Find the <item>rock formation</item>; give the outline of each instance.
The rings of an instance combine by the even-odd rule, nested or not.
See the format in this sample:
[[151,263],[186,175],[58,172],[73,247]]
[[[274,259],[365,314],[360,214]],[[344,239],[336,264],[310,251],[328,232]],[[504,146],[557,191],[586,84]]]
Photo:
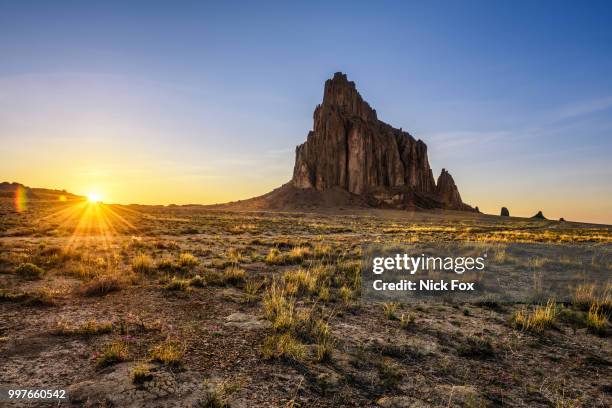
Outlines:
[[530,218],[535,219],[541,219],[546,220],[546,218],[543,214],[542,211],[537,211],[539,212]]
[[306,142],[297,147],[292,184],[295,188],[322,191],[338,188],[364,198],[370,205],[400,208],[439,208],[474,211],[471,207],[463,203],[457,187],[451,175],[444,168],[436,183],[428,161],[427,146],[420,140],[379,120],[375,111],[362,99],[353,82],[348,80],[346,75],[338,72],[325,83],[323,102],[315,108],[313,130],[309,132]]
[[506,216],[506,217],[510,216],[509,210],[505,207],[502,207],[501,210],[500,216]]

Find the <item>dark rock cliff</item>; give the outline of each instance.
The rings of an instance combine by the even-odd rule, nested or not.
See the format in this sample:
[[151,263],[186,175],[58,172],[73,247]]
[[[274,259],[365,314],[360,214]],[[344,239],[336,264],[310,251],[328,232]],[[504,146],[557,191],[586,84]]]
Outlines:
[[322,191],[337,187],[363,197],[373,205],[401,208],[441,208],[463,210],[473,210],[468,205],[464,204],[452,177],[447,171],[443,169],[436,184],[428,160],[426,144],[407,133],[378,120],[376,111],[362,99],[353,82],[348,80],[345,74],[336,73],[333,78],[326,81],[322,104],[315,108],[313,130],[309,132],[306,142],[297,147],[292,185],[298,188]]

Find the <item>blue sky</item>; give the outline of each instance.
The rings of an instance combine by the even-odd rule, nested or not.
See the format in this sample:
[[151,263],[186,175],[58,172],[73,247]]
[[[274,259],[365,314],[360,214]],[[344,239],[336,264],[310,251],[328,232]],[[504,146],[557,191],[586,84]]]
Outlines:
[[303,142],[312,124],[312,110],[321,99],[324,80],[337,71],[345,72],[383,120],[427,142],[435,175],[445,166],[453,174],[465,201],[495,214],[503,204],[515,215],[529,216],[541,209],[549,217],[612,223],[612,4],[604,2],[358,2],[101,2],[96,5],[83,2],[0,2],[0,155],[0,178],[36,186],[61,187],[81,193],[99,189],[109,201],[158,203],[219,202],[266,193],[291,177],[295,145]]

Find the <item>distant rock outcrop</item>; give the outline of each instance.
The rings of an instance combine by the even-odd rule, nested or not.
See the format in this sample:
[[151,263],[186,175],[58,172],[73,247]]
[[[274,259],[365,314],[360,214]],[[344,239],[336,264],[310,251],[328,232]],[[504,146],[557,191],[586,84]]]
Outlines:
[[50,200],[54,201],[61,197],[68,200],[74,200],[83,199],[85,198],[71,193],[64,190],[60,190],[41,188],[32,188],[16,182],[0,182],[0,197],[9,198],[13,198],[19,193],[24,198],[31,200]]
[[502,207],[501,210],[500,216],[506,216],[506,217],[510,216],[509,210],[505,207]]
[[451,175],[444,168],[436,183],[428,161],[427,146],[421,140],[417,140],[408,133],[393,127],[379,120],[375,111],[362,99],[353,82],[348,80],[346,75],[338,72],[325,83],[323,102],[315,108],[313,130],[309,132],[306,142],[296,148],[296,156],[292,184],[295,188],[322,191],[337,188],[362,197],[371,205],[401,208],[439,208],[474,211],[471,207],[463,203],[457,187]]
[[535,219],[541,219],[546,220],[546,218],[543,214],[542,211],[537,211],[539,212],[530,218]]

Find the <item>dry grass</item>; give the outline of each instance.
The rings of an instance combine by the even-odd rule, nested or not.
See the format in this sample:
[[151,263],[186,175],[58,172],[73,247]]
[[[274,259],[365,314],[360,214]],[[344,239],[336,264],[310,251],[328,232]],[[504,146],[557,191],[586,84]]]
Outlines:
[[184,279],[178,278],[174,276],[164,287],[166,290],[173,291],[181,291],[185,292],[189,291],[192,281],[193,280],[188,279]]
[[12,292],[5,290],[0,290],[0,302],[16,302],[28,306],[53,306],[56,304],[55,297],[55,293],[47,288],[41,288],[31,291]]
[[301,343],[290,333],[286,332],[281,334],[269,336],[266,338],[262,347],[262,354],[264,358],[277,358],[286,359],[297,362],[303,362],[306,358],[306,347]]
[[280,331],[291,328],[294,322],[295,299],[288,297],[285,290],[276,282],[273,282],[272,284],[266,292],[263,299],[264,311],[266,318],[271,322],[274,329]]
[[245,270],[235,266],[232,266],[225,269],[223,273],[223,279],[224,283],[233,285],[237,285],[243,283],[246,279],[247,274]]
[[396,315],[397,309],[398,311],[399,304],[395,302],[387,302],[383,303],[383,311],[386,317],[390,320],[398,320],[398,319]]
[[522,308],[514,314],[511,321],[514,326],[523,330],[540,333],[553,325],[558,312],[555,301],[549,299],[546,305],[539,305],[530,311],[525,307]]
[[271,265],[281,265],[283,264],[285,260],[280,251],[278,248],[275,247],[270,249],[264,260],[266,264]]
[[588,329],[592,332],[599,335],[606,335],[609,323],[608,318],[604,313],[602,309],[601,305],[596,304],[592,304],[588,312],[586,319],[586,324]]
[[181,365],[186,349],[185,345],[174,339],[167,339],[150,349],[149,356],[152,361],[159,362],[169,366],[177,367]]
[[316,277],[308,270],[301,268],[297,270],[286,272],[283,276],[287,291],[291,295],[301,295],[313,293],[316,291],[317,281]]
[[105,346],[99,354],[96,359],[96,365],[100,368],[106,367],[120,362],[127,361],[129,357],[129,352],[127,344],[121,341],[115,341]]
[[141,363],[134,367],[131,372],[130,375],[133,384],[142,384],[147,381],[150,381],[153,377],[147,365]]
[[81,285],[80,292],[86,296],[103,296],[110,293],[118,291],[125,287],[126,283],[125,280],[116,274],[112,274],[108,275],[101,275]]
[[178,260],[178,265],[183,268],[191,268],[196,267],[200,263],[197,257],[190,253],[181,253]]
[[132,261],[131,267],[134,272],[147,275],[155,271],[155,267],[154,263],[152,259],[149,255],[143,254],[138,254]]
[[54,333],[60,335],[70,335],[91,336],[103,334],[107,334],[112,333],[113,327],[111,322],[98,322],[94,320],[90,320],[76,327],[71,327],[63,323],[58,324],[58,326]]
[[21,277],[28,279],[42,279],[45,273],[43,269],[32,263],[23,263],[18,266],[15,270],[15,274]]

